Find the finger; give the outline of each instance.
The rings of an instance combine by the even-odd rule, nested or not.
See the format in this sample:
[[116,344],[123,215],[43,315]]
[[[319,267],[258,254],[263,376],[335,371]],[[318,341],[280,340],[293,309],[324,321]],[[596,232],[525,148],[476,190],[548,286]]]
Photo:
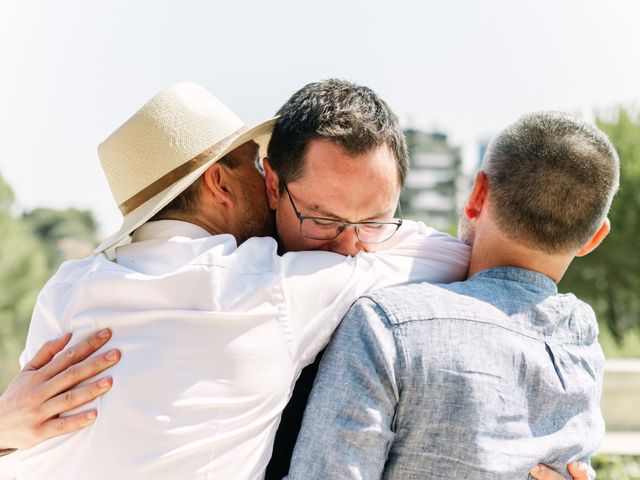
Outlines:
[[587,466],[584,462],[576,461],[569,464],[568,469],[569,473],[570,473],[574,480],[589,480],[589,471]]
[[45,343],[38,351],[35,355],[25,366],[22,371],[38,370],[50,362],[53,357],[63,349],[66,344],[70,341],[72,334],[68,333],[63,336]]
[[108,329],[103,329],[84,340],[73,346],[68,348],[63,352],[55,357],[51,362],[42,369],[42,375],[47,379],[51,378],[73,365],[85,359],[105,344],[111,337],[111,331]]
[[564,480],[564,477],[555,471],[544,465],[538,463],[529,473],[532,477],[538,480]]
[[41,439],[43,440],[67,433],[73,432],[81,429],[93,423],[97,416],[97,411],[95,409],[64,417],[59,417],[53,418],[44,423],[41,428]]
[[99,380],[83,386],[72,389],[60,394],[44,403],[41,409],[43,418],[50,418],[85,404],[91,401],[110,390],[114,380],[110,377],[106,377]]
[[120,360],[121,355],[118,350],[113,349],[106,352],[70,366],[65,370],[58,374],[41,386],[40,395],[45,398],[51,398],[102,372],[116,363]]

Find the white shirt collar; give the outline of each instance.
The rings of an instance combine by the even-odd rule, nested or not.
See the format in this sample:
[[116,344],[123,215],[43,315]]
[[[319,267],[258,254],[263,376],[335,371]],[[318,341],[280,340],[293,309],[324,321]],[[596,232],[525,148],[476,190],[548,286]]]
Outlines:
[[159,220],[157,221],[150,221],[145,223],[134,232],[132,239],[132,243],[148,240],[165,239],[176,237],[184,237],[194,239],[206,238],[212,236],[209,232],[195,224],[184,221],[174,220]]
[[202,228],[189,222],[174,220],[161,220],[146,223],[136,230],[131,243],[116,248],[116,263],[131,270],[148,275],[163,275],[183,267],[197,257],[215,248],[217,255],[228,255],[236,251],[237,245],[234,237],[228,234],[212,235]]

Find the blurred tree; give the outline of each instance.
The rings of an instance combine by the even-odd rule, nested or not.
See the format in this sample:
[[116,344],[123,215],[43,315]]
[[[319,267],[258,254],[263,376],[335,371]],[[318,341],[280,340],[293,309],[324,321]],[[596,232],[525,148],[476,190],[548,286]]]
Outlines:
[[576,259],[572,264],[560,285],[561,289],[571,291],[592,305],[599,317],[609,328],[618,343],[622,342],[624,334],[632,328],[640,328],[640,115],[621,107],[611,115],[598,117],[597,124],[609,137],[619,153],[621,164],[621,180],[620,189],[613,203],[609,216],[612,226],[611,232],[600,248],[585,257]]
[[[57,210],[46,208],[37,208],[23,215],[24,221],[29,225],[40,240],[49,260],[49,267],[54,270],[58,267],[61,262],[71,257],[75,258],[89,254],[96,243],[96,222],[91,211],[85,210],[79,210],[72,208],[64,210]],[[63,247],[62,242],[68,239],[73,239],[83,244],[87,247],[77,255],[69,255]]]
[[33,306],[39,291],[50,274],[46,256],[39,241],[29,227],[12,215],[13,194],[9,186],[0,175],[0,367],[0,388],[4,386],[14,375],[18,369],[18,356],[23,348]]
[[600,454],[592,457],[592,465],[597,474],[598,480],[636,480],[640,478],[640,456],[604,455]]
[[0,176],[0,392],[18,370],[18,357],[23,348],[34,304],[38,293],[46,281],[64,260],[84,256],[90,253],[96,242],[96,223],[90,211],[72,209],[56,210],[45,208],[38,208],[21,216],[14,213],[14,198],[11,188]]

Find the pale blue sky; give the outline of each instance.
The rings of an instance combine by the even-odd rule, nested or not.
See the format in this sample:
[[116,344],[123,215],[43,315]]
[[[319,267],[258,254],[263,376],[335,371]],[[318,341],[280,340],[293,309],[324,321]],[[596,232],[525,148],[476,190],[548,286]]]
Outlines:
[[119,226],[119,216],[99,166],[95,147],[158,90],[185,79],[203,84],[250,124],[272,115],[287,97],[307,82],[337,76],[371,86],[387,100],[406,126],[443,130],[464,147],[468,163],[475,161],[477,140],[491,134],[524,113],[535,109],[560,109],[587,114],[617,104],[638,105],[640,98],[640,1],[545,0],[351,1],[242,1],[79,0],[0,0],[0,173],[12,184],[21,208],[73,206],[94,209],[105,234]]

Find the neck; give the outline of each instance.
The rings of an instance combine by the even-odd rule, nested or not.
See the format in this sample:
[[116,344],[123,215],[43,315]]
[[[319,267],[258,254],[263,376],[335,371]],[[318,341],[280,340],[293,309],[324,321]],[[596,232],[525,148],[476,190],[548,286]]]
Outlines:
[[506,238],[496,241],[495,236],[490,242],[481,237],[474,239],[468,273],[468,278],[483,270],[500,266],[510,266],[540,272],[558,283],[564,274],[572,259],[565,255],[551,255],[544,252],[524,247]]

